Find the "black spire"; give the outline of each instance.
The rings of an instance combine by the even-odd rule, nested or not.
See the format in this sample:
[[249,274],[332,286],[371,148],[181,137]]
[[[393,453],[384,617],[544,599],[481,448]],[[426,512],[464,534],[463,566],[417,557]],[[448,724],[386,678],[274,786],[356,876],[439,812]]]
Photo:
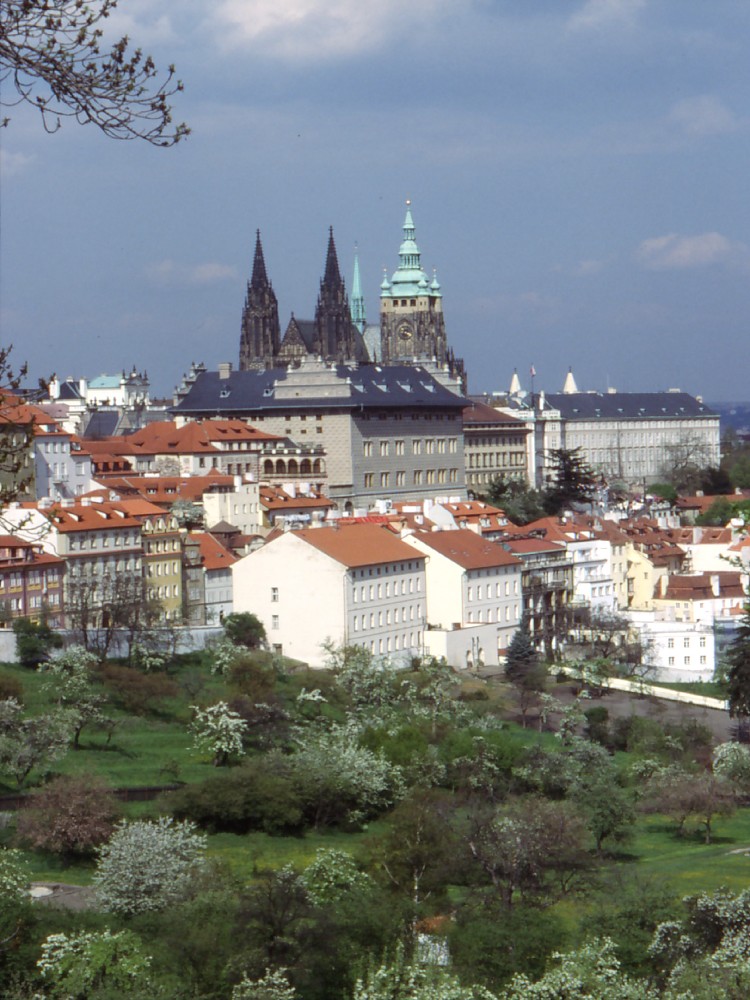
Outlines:
[[337,258],[337,254],[333,234],[332,225],[329,229],[329,238],[324,278],[322,283],[332,289],[342,285],[341,277]]
[[259,228],[256,232],[256,242],[252,274],[250,283],[250,287],[255,288],[267,288],[269,284],[266,271],[262,245]]

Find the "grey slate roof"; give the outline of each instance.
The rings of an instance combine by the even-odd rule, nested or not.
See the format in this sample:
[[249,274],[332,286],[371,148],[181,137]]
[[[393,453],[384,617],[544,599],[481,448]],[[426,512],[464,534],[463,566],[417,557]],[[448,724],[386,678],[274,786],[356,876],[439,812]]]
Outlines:
[[717,417],[716,413],[705,404],[687,393],[680,392],[630,393],[625,392],[609,393],[572,393],[546,394],[545,399],[553,409],[559,410],[563,419],[571,421],[600,419],[613,420],[633,419],[640,420],[655,419]]
[[303,396],[275,399],[274,383],[286,381],[288,371],[284,368],[261,371],[235,371],[222,380],[217,372],[206,371],[199,374],[186,395],[170,412],[185,415],[235,415],[264,411],[290,411],[315,406],[328,409],[357,410],[364,408],[390,408],[462,410],[467,403],[465,398],[452,392],[438,382],[422,366],[389,366],[371,365],[335,365],[336,378],[345,383],[349,391],[344,395]]

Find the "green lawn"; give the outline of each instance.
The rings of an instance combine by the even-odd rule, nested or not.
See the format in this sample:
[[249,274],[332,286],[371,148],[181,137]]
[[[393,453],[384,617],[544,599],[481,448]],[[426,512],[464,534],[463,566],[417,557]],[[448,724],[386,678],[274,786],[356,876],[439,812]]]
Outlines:
[[716,821],[712,844],[704,844],[702,831],[689,832],[682,838],[675,833],[674,825],[657,815],[640,819],[636,827],[634,839],[625,849],[632,860],[624,863],[636,865],[644,874],[653,873],[667,879],[674,885],[676,893],[681,896],[725,885],[734,891],[741,891],[750,885],[750,808],[742,808],[734,816]]

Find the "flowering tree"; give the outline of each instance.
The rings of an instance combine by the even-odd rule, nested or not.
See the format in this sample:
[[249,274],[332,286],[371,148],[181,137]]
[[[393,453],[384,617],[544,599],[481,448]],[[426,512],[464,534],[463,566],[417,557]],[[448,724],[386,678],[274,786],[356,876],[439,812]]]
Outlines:
[[107,700],[107,696],[94,688],[93,672],[98,662],[96,657],[82,646],[73,645],[58,657],[48,663],[44,669],[49,678],[46,687],[47,691],[55,701],[59,708],[67,710],[72,729],[74,749],[79,749],[81,733],[87,725],[104,723],[106,720],[101,708]]
[[0,847],[0,946],[14,937],[20,928],[22,910],[29,904],[28,886],[29,878],[21,853],[15,850]]
[[481,986],[462,987],[458,979],[440,968],[410,963],[404,959],[403,953],[400,949],[393,961],[382,964],[357,981],[352,1000],[497,1000],[496,996]]
[[248,730],[248,724],[238,713],[229,708],[226,702],[221,701],[205,709],[193,706],[195,717],[191,725],[191,730],[194,736],[194,747],[199,750],[212,753],[214,766],[226,766],[232,757],[243,756],[245,752],[243,740]]
[[151,959],[144,952],[141,940],[132,932],[125,930],[114,933],[107,929],[101,932],[82,932],[70,935],[63,933],[49,935],[42,945],[42,955],[37,965],[49,991],[48,996],[68,1000],[98,996],[98,990],[106,987],[106,996],[144,996],[151,988],[149,972]]
[[203,867],[206,844],[205,836],[196,832],[196,826],[189,822],[173,822],[172,818],[162,817],[154,822],[140,821],[119,823],[108,843],[100,848],[97,868],[93,881],[97,888],[97,894],[104,908],[125,916],[141,913],[158,911],[184,894],[191,879]]
[[5,772],[14,778],[20,787],[34,768],[44,768],[65,754],[69,746],[72,730],[72,723],[67,711],[58,711],[37,717],[25,718],[21,706],[14,697],[0,702],[0,773]]
[[233,988],[231,1000],[296,1000],[297,994],[295,990],[290,984],[287,978],[285,968],[275,969],[267,969],[263,977],[259,980],[250,980],[246,975],[242,981]]
[[302,881],[310,898],[318,905],[323,905],[337,901],[352,892],[365,890],[373,885],[369,876],[359,870],[353,858],[348,853],[335,849],[319,849],[314,860],[302,873]]
[[714,774],[729,781],[741,790],[747,792],[750,787],[750,749],[746,745],[731,741],[718,745],[715,749],[713,755],[713,770]]

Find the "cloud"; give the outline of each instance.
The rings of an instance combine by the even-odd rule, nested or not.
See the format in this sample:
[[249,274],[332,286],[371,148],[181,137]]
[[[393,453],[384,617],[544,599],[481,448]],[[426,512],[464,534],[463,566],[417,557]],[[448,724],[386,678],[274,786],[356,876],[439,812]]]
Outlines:
[[669,120],[690,136],[704,136],[724,134],[735,131],[740,127],[740,122],[736,115],[717,98],[710,95],[704,95],[686,99],[675,104],[671,110]]
[[568,27],[572,30],[597,30],[620,26],[631,26],[634,22],[639,11],[646,6],[647,0],[586,0],[582,7],[571,16],[568,21]]
[[36,158],[35,154],[29,155],[22,153],[11,153],[4,149],[0,149],[0,171],[5,177],[9,177],[23,173],[28,166],[33,163]]
[[147,276],[154,283],[160,285],[175,285],[202,286],[236,278],[237,274],[235,267],[217,262],[205,262],[193,265],[180,264],[171,259],[165,259],[147,266]]
[[468,0],[412,0],[407,6],[400,0],[380,0],[376,3],[358,4],[348,0],[254,0],[220,0],[212,17],[212,24],[219,27],[224,45],[231,48],[242,47],[253,48],[273,57],[319,62],[334,58],[345,58],[379,48],[388,36],[397,33],[401,36],[414,21],[430,25],[432,19],[444,11],[454,14]]
[[717,232],[709,232],[700,235],[688,236],[673,234],[647,239],[641,243],[636,252],[636,257],[643,266],[652,270],[670,270],[693,269],[722,264],[737,265],[747,265],[750,260],[750,249],[744,244],[731,240]]

